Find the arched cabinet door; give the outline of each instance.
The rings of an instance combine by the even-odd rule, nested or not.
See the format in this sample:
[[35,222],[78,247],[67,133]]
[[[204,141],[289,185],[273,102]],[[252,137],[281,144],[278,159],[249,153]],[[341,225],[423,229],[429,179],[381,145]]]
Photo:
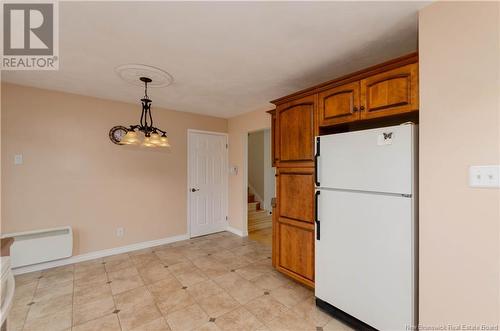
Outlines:
[[361,106],[360,113],[361,119],[370,119],[410,112],[415,111],[419,109],[418,64],[413,63],[362,79],[360,83],[361,99]]
[[351,122],[355,121],[359,119],[359,111],[360,105],[359,94],[360,86],[359,81],[355,81],[355,82],[335,87],[319,93],[318,103],[319,119],[319,126],[327,126]]
[[315,124],[316,120],[316,105],[317,95],[311,95],[278,106],[276,110],[277,148],[278,166],[312,166],[314,158],[314,137],[316,134]]

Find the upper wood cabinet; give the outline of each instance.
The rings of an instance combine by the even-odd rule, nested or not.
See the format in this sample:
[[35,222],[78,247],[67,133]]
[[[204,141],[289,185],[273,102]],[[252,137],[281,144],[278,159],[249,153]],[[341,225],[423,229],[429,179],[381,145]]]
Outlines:
[[303,166],[312,165],[314,154],[314,147],[313,142],[315,134],[316,96],[309,96],[279,106],[276,110],[276,115],[277,143],[276,147],[277,159],[280,166]]
[[360,114],[362,119],[369,119],[409,112],[418,110],[419,106],[418,75],[418,64],[414,63],[391,70],[362,79],[360,83],[362,106]]
[[[293,132],[298,129],[298,125],[307,126],[313,123],[314,127],[305,131],[302,138],[314,131],[319,132],[319,127],[326,127],[390,116],[411,113],[419,110],[419,101],[418,54],[413,53],[402,57],[349,74],[272,101],[277,107],[277,121],[287,125],[291,122],[295,124]],[[283,142],[288,138],[283,131],[280,131],[280,147],[284,154],[278,154],[279,161],[308,160],[312,150],[308,143],[301,147],[296,145],[297,135],[285,147]],[[296,114],[290,113],[282,122],[280,118],[286,116],[279,113],[287,109],[296,110]],[[313,117],[315,99],[317,104],[316,121],[310,122]],[[303,108],[304,112],[299,120],[297,107]],[[309,104],[309,109],[305,110],[305,104]],[[310,116],[306,122],[305,116]]]
[[360,85],[358,81],[336,87],[319,93],[318,103],[319,119],[319,126],[326,126],[349,122],[358,120],[360,115],[359,111],[360,105]]

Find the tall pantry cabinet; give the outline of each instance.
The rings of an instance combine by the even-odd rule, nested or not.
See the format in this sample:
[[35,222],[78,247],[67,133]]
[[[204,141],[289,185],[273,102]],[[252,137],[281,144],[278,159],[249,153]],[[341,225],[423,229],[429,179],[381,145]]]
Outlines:
[[276,168],[276,198],[273,207],[273,265],[280,272],[310,287],[314,287],[314,265],[315,219],[314,200],[315,170],[314,166],[315,136],[323,134],[380,126],[389,123],[418,119],[418,73],[418,55],[415,53],[309,88],[273,101],[276,106],[275,110],[270,111],[272,128],[272,156],[273,164]]

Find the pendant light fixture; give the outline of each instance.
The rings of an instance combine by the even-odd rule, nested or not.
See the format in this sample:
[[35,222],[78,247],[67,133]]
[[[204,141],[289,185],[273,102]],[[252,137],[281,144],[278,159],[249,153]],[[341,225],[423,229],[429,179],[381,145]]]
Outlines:
[[140,123],[136,125],[131,125],[127,128],[119,126],[111,129],[111,131],[116,130],[121,130],[122,136],[113,132],[110,132],[110,137],[115,137],[118,141],[117,143],[121,145],[138,145],[144,147],[170,147],[166,131],[160,129],[154,126],[151,110],[151,106],[152,100],[148,97],[147,92],[148,84],[152,82],[151,78],[145,77],[140,77],[139,80],[144,83],[145,91],[144,97],[141,99],[142,107],[142,111],[140,121]]

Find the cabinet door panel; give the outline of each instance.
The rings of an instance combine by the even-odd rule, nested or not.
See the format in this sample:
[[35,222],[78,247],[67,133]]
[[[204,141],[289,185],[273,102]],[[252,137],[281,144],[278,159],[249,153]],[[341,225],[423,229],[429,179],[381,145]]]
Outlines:
[[418,110],[418,64],[414,63],[369,77],[365,79],[361,80],[361,98],[362,102],[361,119],[367,119],[398,114]]
[[314,152],[313,143],[315,132],[314,127],[315,105],[315,96],[310,96],[282,105],[277,108],[277,125],[278,151],[279,163],[303,162],[312,162]]
[[359,119],[359,81],[339,86],[323,92],[319,93],[319,99],[318,103],[319,111],[319,126],[326,126],[342,123],[351,122]]
[[278,227],[278,248],[279,254],[278,259],[278,269],[283,272],[309,286],[313,286],[314,278],[314,225],[301,222],[293,221],[280,218],[277,223]]
[[288,169],[280,168],[278,178],[278,202],[279,216],[304,222],[313,223],[314,203],[314,169]]

